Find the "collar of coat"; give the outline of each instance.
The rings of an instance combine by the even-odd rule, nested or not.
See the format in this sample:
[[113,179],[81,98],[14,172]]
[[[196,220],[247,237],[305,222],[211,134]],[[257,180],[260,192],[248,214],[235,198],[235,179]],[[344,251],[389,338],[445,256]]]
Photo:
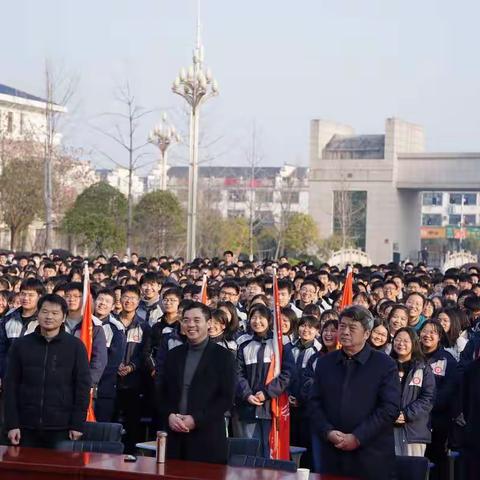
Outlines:
[[356,354],[351,357],[349,357],[342,348],[341,353],[342,354],[338,355],[337,363],[344,362],[345,360],[346,359],[351,358],[362,365],[366,363],[370,356],[372,351],[372,347],[368,344],[366,343],[363,349]]

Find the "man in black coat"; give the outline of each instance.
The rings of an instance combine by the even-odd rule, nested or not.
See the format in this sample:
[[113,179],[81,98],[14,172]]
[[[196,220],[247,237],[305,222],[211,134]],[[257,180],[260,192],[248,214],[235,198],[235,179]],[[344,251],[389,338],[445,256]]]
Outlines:
[[235,375],[234,358],[231,352],[209,340],[208,331],[211,321],[211,312],[203,303],[195,302],[183,312],[182,326],[187,338],[187,343],[170,350],[167,355],[164,373],[160,387],[160,403],[168,429],[167,456],[171,458],[214,463],[225,463],[227,459],[227,445],[224,413],[232,408],[235,388]]
[[394,361],[384,353],[373,350],[366,342],[373,326],[373,317],[365,307],[354,306],[341,311],[339,327],[339,340],[343,348],[318,359],[310,401],[310,412],[313,432],[319,439],[319,451],[313,454],[319,458],[321,473],[358,478],[368,480],[387,480],[394,468],[394,444],[393,425],[400,412],[400,386],[397,368]]
[[88,407],[91,384],[90,368],[85,347],[79,339],[65,332],[63,325],[67,311],[67,304],[63,298],[53,293],[42,297],[38,304],[38,327],[33,333],[17,340],[10,350],[5,385],[5,424],[10,442],[14,445],[33,447],[53,448],[58,441],[70,439],[75,441],[81,437]]

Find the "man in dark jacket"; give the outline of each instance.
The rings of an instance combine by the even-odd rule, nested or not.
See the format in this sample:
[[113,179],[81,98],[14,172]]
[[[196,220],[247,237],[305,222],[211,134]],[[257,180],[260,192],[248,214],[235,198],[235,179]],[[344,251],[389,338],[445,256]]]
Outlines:
[[63,324],[67,311],[67,305],[63,298],[53,293],[41,298],[38,304],[38,326],[34,333],[18,339],[12,347],[10,352],[5,383],[5,424],[10,442],[14,445],[53,448],[58,441],[69,439],[76,440],[81,437],[88,407],[91,379],[86,349],[81,341],[65,332]]
[[17,339],[33,332],[37,326],[37,304],[40,298],[45,292],[44,286],[40,280],[32,278],[28,278],[22,281],[20,288],[20,307],[9,312],[0,323],[0,385],[6,371],[7,358],[9,349]]
[[341,312],[339,328],[339,338],[342,348],[319,359],[315,371],[314,383],[312,387],[310,411],[313,433],[319,437],[320,451],[313,453],[320,458],[320,467],[321,473],[358,478],[368,480],[384,480],[389,478],[394,466],[394,445],[393,424],[400,412],[400,385],[395,361],[383,353],[375,351],[366,343],[373,325],[373,317],[368,310],[360,306],[353,306]]
[[227,350],[209,340],[208,329],[211,323],[211,312],[206,306],[196,301],[191,306],[187,307],[183,313],[182,325],[187,338],[187,343],[170,350],[167,355],[161,396],[163,412],[168,423],[169,440],[167,446],[167,454],[169,458],[216,463],[225,463],[227,459],[227,446],[224,413],[232,408],[235,388],[235,375],[234,356]]

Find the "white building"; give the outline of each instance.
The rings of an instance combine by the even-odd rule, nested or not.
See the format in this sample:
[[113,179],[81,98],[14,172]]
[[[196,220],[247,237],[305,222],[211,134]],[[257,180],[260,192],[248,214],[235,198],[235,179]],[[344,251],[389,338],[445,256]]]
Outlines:
[[[121,191],[126,196],[128,196],[129,172],[129,168],[119,167],[115,169],[97,169],[96,172],[98,179],[105,182]],[[132,174],[132,194],[134,199],[137,200],[146,192],[145,183],[145,178],[138,176],[134,171]]]
[[[12,140],[17,140],[28,139],[34,141],[44,143],[47,131],[46,122],[46,115],[47,103],[44,99],[2,84],[0,84],[0,137]],[[58,105],[54,104],[50,107],[54,113],[66,113],[66,109]],[[57,133],[54,139],[54,143],[59,144],[61,140],[61,135]]]

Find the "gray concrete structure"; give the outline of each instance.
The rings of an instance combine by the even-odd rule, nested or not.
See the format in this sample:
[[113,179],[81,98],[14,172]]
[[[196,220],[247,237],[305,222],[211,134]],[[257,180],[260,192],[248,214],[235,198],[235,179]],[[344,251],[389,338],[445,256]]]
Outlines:
[[333,232],[334,191],[367,191],[366,238],[366,251],[375,263],[392,261],[394,252],[398,252],[402,258],[415,258],[420,246],[421,204],[420,191],[438,190],[451,191],[480,190],[480,153],[426,153],[423,127],[390,117],[386,122],[385,135],[355,135],[352,127],[317,119],[311,121],[310,144],[310,186],[309,211],[317,223],[322,237],[329,237]]

